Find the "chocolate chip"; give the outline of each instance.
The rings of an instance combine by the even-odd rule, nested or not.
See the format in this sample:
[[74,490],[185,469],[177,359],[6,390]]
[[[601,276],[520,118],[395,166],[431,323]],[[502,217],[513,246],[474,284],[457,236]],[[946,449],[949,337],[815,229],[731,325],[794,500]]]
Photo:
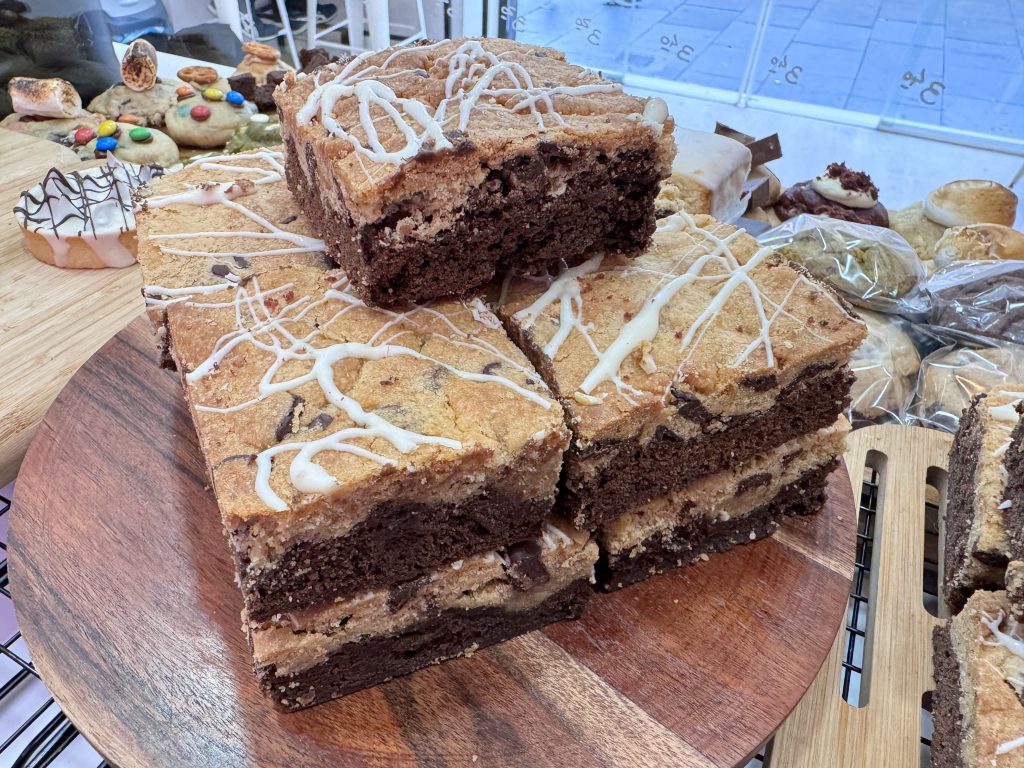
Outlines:
[[738,496],[757,488],[768,485],[771,481],[772,477],[771,473],[758,473],[742,479],[737,487],[736,495]]
[[501,362],[496,361],[486,364],[482,369],[482,373],[486,375],[492,375],[501,368]]
[[772,389],[778,385],[778,380],[775,373],[767,373],[767,374],[743,376],[740,380],[740,385],[758,392],[763,392]]
[[279,443],[288,435],[292,433],[292,424],[297,408],[304,402],[302,398],[292,394],[292,402],[286,411],[282,416],[275,430],[275,440]]
[[251,265],[248,259],[244,257],[238,256],[233,257],[236,264],[237,265],[242,268],[249,268]]
[[232,273],[230,269],[227,265],[221,264],[215,264],[211,266],[210,270],[213,275],[220,277],[226,277]]
[[297,219],[297,215],[292,214],[282,219],[280,224],[284,225],[289,224],[293,222]]
[[794,451],[784,456],[781,463],[784,469],[788,467],[795,459],[803,453],[802,449],[799,448]]
[[677,408],[677,413],[681,416],[689,420],[702,424],[707,424],[715,418],[703,405],[698,397],[693,394],[672,386],[670,389],[670,393]]
[[387,603],[389,609],[394,612],[401,608],[423,587],[429,583],[429,576],[422,576],[399,584],[393,587],[388,594]]
[[550,580],[550,576],[542,561],[540,545],[537,541],[531,540],[511,545],[506,550],[506,555],[509,561],[506,572],[511,582],[516,589],[524,591],[545,583]]
[[325,429],[330,426],[334,419],[333,415],[325,411],[322,411],[305,427],[309,430],[320,430]]
[[679,435],[664,425],[658,425],[655,430],[655,440],[678,442],[682,439]]

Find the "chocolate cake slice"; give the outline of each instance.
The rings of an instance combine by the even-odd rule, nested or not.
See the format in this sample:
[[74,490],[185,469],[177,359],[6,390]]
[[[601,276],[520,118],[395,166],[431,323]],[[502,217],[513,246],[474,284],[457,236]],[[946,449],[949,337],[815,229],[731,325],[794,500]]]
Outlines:
[[[1024,430],[1020,422],[1021,399],[1024,392],[997,390],[974,399],[962,418],[950,453],[947,504],[945,516],[944,595],[947,604],[954,613],[960,610],[971,593],[978,589],[1001,590],[1007,583],[1007,567],[1010,562],[1024,560]],[[1011,592],[1016,595],[1020,591],[1015,578],[1011,583]]]
[[356,295],[378,306],[465,294],[482,287],[496,272],[511,268],[534,272],[562,262],[575,265],[598,250],[636,256],[648,244],[655,225],[654,202],[660,180],[668,176],[674,151],[672,123],[663,100],[635,98],[594,72],[567,63],[560,52],[501,39],[461,40],[419,43],[365,54],[326,66],[311,75],[289,74],[275,93],[286,151],[288,180],[302,208],[325,239],[327,252],[349,274]]
[[516,343],[524,349],[564,406],[573,435],[566,462],[563,505],[578,527],[595,528],[634,508],[683,489],[697,478],[735,468],[747,460],[835,423],[847,403],[852,377],[846,363],[865,334],[864,326],[832,291],[757,244],[747,233],[709,218],[680,213],[661,220],[652,248],[635,260],[597,254],[581,264],[544,277],[509,275],[501,289],[498,312]]
[[260,271],[220,290],[169,305],[166,310],[172,348],[234,557],[249,619],[257,621],[395,583],[419,578],[445,563],[535,536],[552,507],[568,436],[559,404],[483,302],[454,300],[388,312],[369,307],[352,293],[342,272],[297,266]]
[[960,613],[934,631],[934,675],[936,684],[932,709],[934,728],[931,749],[931,768],[1024,768],[1024,628],[1007,614],[1008,606],[1005,593],[978,591],[971,596]]

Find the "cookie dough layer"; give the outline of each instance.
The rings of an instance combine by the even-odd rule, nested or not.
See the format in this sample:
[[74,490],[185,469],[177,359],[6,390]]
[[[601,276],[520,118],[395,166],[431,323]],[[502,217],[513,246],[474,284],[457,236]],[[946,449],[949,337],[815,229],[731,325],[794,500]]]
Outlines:
[[472,654],[475,650],[558,620],[578,617],[589,596],[597,547],[585,533],[576,532],[564,524],[547,524],[541,537],[451,563],[419,579],[342,600],[324,608],[277,615],[268,621],[247,620],[256,671],[265,690],[283,709],[294,710],[346,694],[455,656]]
[[799,436],[832,425],[847,404],[852,376],[846,366],[851,353],[865,335],[865,327],[832,291],[757,244],[746,232],[705,217],[680,214],[661,220],[651,249],[633,261],[598,255],[579,266],[545,278],[513,275],[503,284],[498,311],[510,333],[562,401],[574,439],[566,459],[565,493],[568,510],[579,527],[596,527],[635,505],[681,489],[697,477],[725,470]]
[[237,567],[248,610],[255,619],[422,574],[444,563],[534,534],[552,507],[568,436],[560,406],[482,302],[447,301],[393,312],[370,308],[352,294],[343,273],[309,267],[266,270],[219,291],[168,305],[166,312],[174,355]]
[[933,768],[1024,768],[1024,657],[1021,650],[1024,634],[1019,625],[1006,618],[1007,605],[1004,592],[976,592],[967,602],[962,612],[934,631],[934,674],[936,685],[932,709],[934,728],[931,750]]
[[951,450],[945,529],[945,572],[944,589],[946,602],[954,613],[960,610],[971,593],[979,589],[998,590],[1003,588],[1009,561],[1024,559],[1024,433],[1016,407],[1024,393],[997,390],[974,400],[962,419]]
[[746,462],[736,469],[701,478],[679,491],[632,509],[604,526],[597,535],[602,550],[597,579],[605,589],[615,589],[679,565],[692,563],[704,554],[720,551],[770,535],[784,516],[814,514],[825,502],[825,484],[843,449],[847,426],[839,424],[785,444]]
[[457,295],[482,287],[497,271],[511,267],[535,272],[563,261],[574,265],[596,251],[618,251],[635,256],[647,245],[654,228],[654,201],[660,180],[668,176],[674,151],[671,119],[663,102],[632,97],[597,74],[567,63],[561,53],[504,39],[442,41],[370,53],[320,69],[314,76],[289,75],[275,93],[288,160],[288,183],[327,241],[327,252],[348,272],[360,297],[379,305]]

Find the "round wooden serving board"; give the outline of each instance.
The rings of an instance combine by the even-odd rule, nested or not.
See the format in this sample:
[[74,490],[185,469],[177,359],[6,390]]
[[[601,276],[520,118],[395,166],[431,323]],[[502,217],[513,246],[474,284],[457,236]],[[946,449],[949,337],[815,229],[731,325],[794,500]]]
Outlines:
[[18,480],[11,523],[11,578],[21,627],[35,663],[62,708],[103,755],[120,768],[367,766],[662,766],[698,768],[739,765],[775,730],[810,685],[831,646],[844,614],[852,568],[856,520],[848,476],[841,469],[831,477],[831,502],[818,517],[788,522],[774,537],[592,601],[583,617],[297,714],[278,714],[257,689],[239,619],[241,601],[217,511],[175,374],[159,370],[148,321],[140,318],[109,342],[78,372],[51,407],[31,447]]

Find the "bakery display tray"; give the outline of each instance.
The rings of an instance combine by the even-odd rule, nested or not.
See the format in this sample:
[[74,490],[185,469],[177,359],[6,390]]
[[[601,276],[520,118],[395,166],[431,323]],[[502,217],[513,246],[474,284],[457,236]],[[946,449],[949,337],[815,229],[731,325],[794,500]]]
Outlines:
[[781,724],[816,676],[844,619],[853,570],[857,519],[848,476],[842,468],[830,478],[830,501],[817,517],[791,520],[773,537],[592,601],[585,616],[298,714],[277,714],[256,687],[239,618],[241,599],[195,438],[175,375],[158,369],[151,327],[140,319],[112,339],[78,371],[48,412],[25,459],[11,516],[10,565],[15,607],[34,665],[67,715],[106,759],[117,766],[292,766],[439,764],[528,765],[624,764],[703,768],[742,765]]

